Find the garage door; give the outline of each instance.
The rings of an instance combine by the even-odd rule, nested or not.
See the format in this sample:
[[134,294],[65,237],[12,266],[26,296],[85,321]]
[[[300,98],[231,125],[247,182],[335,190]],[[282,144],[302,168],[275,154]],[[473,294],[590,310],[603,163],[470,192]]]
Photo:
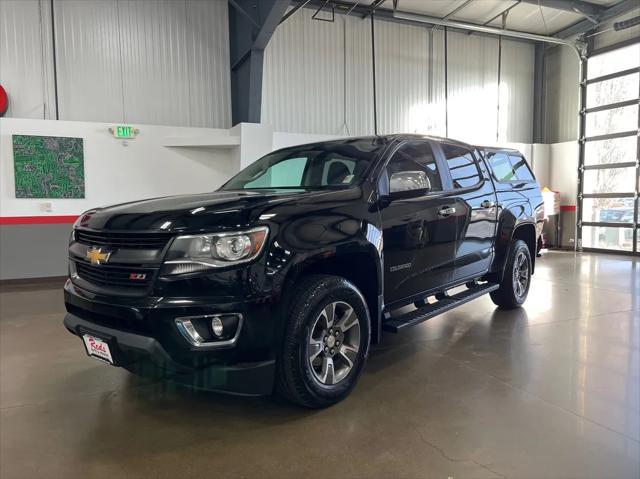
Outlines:
[[582,248],[633,253],[639,253],[639,194],[640,119],[639,109],[640,89],[640,42],[588,57],[582,91],[585,106],[581,137],[578,239]]

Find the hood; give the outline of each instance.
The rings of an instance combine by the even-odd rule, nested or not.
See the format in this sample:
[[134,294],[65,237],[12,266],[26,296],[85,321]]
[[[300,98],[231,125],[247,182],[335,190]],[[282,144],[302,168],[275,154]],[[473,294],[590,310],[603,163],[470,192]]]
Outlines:
[[360,197],[360,189],[335,191],[273,190],[221,191],[201,194],[164,197],[120,204],[91,210],[83,213],[76,226],[98,230],[133,231],[149,230],[175,232],[215,231],[250,227],[260,220],[260,216],[270,213],[272,217],[279,206],[296,205],[302,206],[322,202],[323,198],[331,202],[349,198]]

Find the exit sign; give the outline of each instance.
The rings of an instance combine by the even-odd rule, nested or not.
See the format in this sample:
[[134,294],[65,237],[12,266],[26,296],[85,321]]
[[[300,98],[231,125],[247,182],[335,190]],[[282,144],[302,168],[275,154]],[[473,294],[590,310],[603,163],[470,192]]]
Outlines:
[[131,139],[135,138],[135,137],[138,132],[139,131],[132,126],[126,125],[116,125],[111,129],[115,138],[122,139]]

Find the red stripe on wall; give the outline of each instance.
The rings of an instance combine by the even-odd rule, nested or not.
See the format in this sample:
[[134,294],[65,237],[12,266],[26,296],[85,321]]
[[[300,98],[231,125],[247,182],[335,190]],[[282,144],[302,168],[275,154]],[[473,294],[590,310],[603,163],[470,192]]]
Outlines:
[[0,225],[20,225],[43,224],[73,224],[79,216],[75,215],[70,215],[68,216],[30,216],[0,217]]
[[559,209],[563,212],[575,212],[577,208],[576,205],[561,205]]

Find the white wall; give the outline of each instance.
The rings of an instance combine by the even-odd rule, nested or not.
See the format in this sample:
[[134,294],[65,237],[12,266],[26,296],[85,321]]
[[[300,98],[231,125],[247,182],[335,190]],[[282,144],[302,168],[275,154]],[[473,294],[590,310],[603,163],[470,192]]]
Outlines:
[[[227,128],[231,126],[228,15],[226,1],[185,0],[181,1],[129,0],[54,0],[54,6],[59,118],[63,120],[144,123],[148,124]],[[50,1],[46,0],[1,0],[0,5],[0,62],[0,81],[8,92],[11,106],[7,117],[55,119]]]
[[[281,131],[334,135],[356,135],[373,134],[373,116],[371,38],[370,22],[351,16],[336,15],[335,22],[312,21],[313,9],[302,9],[278,27],[265,52],[263,83],[262,121]],[[534,44],[503,38],[501,84],[498,89],[498,38],[449,31],[448,36],[449,102],[449,136],[473,142],[487,143],[499,137],[502,142],[532,142]],[[379,20],[375,22],[378,119],[378,133],[425,133],[445,135],[444,30],[406,25]],[[500,124],[497,115],[500,98]]]
[[[117,140],[107,131],[111,124],[100,123],[15,119],[1,118],[0,126],[0,216],[77,215],[90,208],[116,203],[152,197],[210,191],[214,190],[240,169],[233,157],[231,148],[207,147],[171,147],[163,145],[176,143],[176,138],[196,138],[231,135],[228,130],[222,130],[139,125],[140,134],[125,147],[122,140]],[[12,148],[12,134],[80,137],[84,139],[85,199],[15,199],[14,171]],[[51,212],[44,211],[45,205],[51,203]]]
[[333,140],[341,138],[344,136],[338,135],[323,135],[298,133],[278,132],[273,132],[273,150],[299,145],[316,142]]
[[[139,125],[139,133],[135,139],[125,142],[115,139],[108,130],[113,125],[108,123],[76,122],[1,118],[0,123],[0,217],[22,216],[75,215],[94,207],[153,197],[213,191],[244,167],[271,151],[288,146],[332,139],[338,136],[273,132],[269,125],[242,123],[229,130],[223,129],[193,128]],[[80,137],[84,144],[85,190],[86,199],[35,199],[15,198],[12,138],[13,134]]]
[[561,205],[577,205],[578,183],[578,160],[579,156],[578,143],[573,141],[558,143],[549,145],[550,151],[550,179],[551,189],[561,193]]

